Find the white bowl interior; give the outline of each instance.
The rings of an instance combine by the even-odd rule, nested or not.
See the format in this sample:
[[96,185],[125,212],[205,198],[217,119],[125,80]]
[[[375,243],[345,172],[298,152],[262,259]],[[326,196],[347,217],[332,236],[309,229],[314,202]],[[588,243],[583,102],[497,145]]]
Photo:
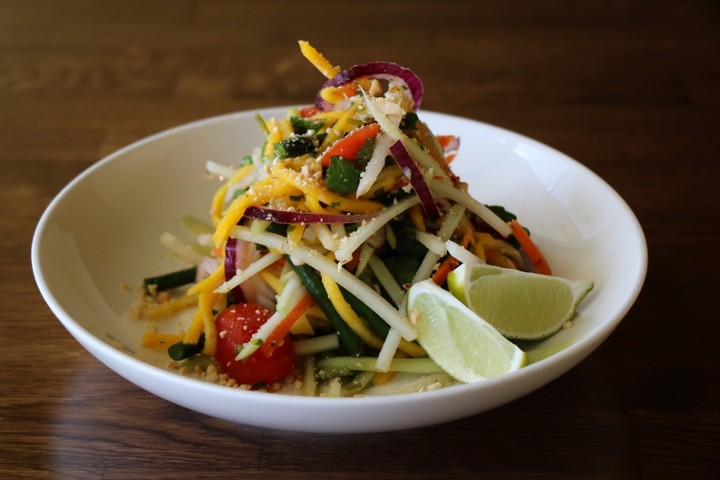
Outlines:
[[[204,219],[217,183],[204,175],[205,160],[234,164],[262,142],[252,111],[211,118],[163,132],[122,149],[92,166],[67,186],[51,203],[38,225],[32,245],[33,268],[39,288],[51,309],[72,335],[97,358],[124,377],[162,398],[219,418],[266,427],[319,432],[348,432],[379,431],[417,427],[460,418],[501,405],[544,385],[580,362],[611,333],[635,301],[645,278],[648,254],[642,230],[628,206],[605,182],[577,162],[548,147],[523,136],[476,121],[430,112],[420,114],[436,133],[451,133],[461,136],[461,152],[453,165],[455,172],[470,185],[471,193],[483,203],[505,205],[531,230],[558,276],[595,280],[595,288],[582,305],[573,327],[531,347],[531,358],[542,359],[521,370],[489,381],[418,394],[338,399],[300,397],[244,391],[208,384],[167,370],[165,356],[138,346],[147,323],[133,319],[129,312],[135,299],[132,289],[145,277],[183,267],[183,263],[167,254],[157,239],[163,231],[179,231],[180,218],[187,213]],[[286,107],[260,111],[264,117],[285,115]],[[165,321],[160,328],[175,330],[183,319]]]

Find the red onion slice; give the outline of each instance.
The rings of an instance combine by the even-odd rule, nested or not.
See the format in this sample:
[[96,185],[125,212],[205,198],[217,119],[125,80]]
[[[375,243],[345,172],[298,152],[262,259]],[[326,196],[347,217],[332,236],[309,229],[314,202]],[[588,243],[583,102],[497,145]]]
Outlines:
[[323,214],[304,212],[279,210],[266,207],[252,206],[245,209],[244,216],[247,217],[282,224],[312,224],[317,223],[332,224],[343,223],[341,224],[354,223],[359,223],[363,221],[371,219],[374,215],[350,214]]
[[[406,85],[410,92],[414,102],[414,111],[418,111],[423,100],[424,90],[423,83],[417,75],[409,69],[392,62],[377,61],[364,64],[356,65],[339,73],[323,85],[321,90],[328,87],[338,87],[349,83],[358,78],[370,76],[378,78],[391,79],[397,79]],[[320,110],[327,110],[331,107],[318,93],[315,104]]]
[[[238,240],[234,238],[228,238],[226,242],[225,249],[224,269],[225,275],[225,280],[228,281],[236,275],[237,271]],[[239,285],[230,291],[230,295],[233,303],[241,303],[247,301],[243,291]]]
[[405,175],[409,180],[419,199],[422,207],[427,215],[432,220],[437,220],[440,216],[440,212],[435,202],[429,186],[425,180],[419,167],[409,154],[402,142],[398,140],[390,147],[390,151]]

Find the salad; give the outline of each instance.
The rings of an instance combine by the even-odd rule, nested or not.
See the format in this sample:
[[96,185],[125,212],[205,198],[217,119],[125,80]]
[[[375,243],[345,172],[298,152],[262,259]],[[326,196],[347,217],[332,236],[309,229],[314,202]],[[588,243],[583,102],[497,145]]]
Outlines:
[[481,263],[549,275],[550,267],[517,218],[500,206],[486,206],[468,195],[467,186],[450,168],[461,143],[455,135],[433,133],[418,114],[423,98],[423,83],[411,70],[390,62],[372,62],[340,70],[307,42],[299,42],[303,56],[327,78],[312,105],[292,109],[282,118],[256,118],[266,140],[234,166],[208,162],[205,168],[221,182],[210,202],[209,219],[183,218],[183,223],[195,237],[188,243],[168,232],[161,237],[163,244],[192,264],[185,269],[145,279],[136,314],[143,319],[165,318],[191,308],[194,313],[189,327],[175,334],[147,331],[142,342],[146,347],[166,350],[175,367],[211,372],[225,384],[245,388],[334,396],[360,394],[371,385],[379,386],[401,372],[414,374],[429,388],[457,382],[432,361],[417,340],[417,332],[406,306],[406,291],[415,283],[429,279],[447,291],[448,274],[463,263]]

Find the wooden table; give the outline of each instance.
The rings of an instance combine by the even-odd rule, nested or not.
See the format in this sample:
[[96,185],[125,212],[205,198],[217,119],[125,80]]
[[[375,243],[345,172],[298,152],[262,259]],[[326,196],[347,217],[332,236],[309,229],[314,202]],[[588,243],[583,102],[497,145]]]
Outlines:
[[[387,478],[712,478],[720,469],[720,381],[718,279],[720,120],[720,4],[712,1],[567,1],[497,0],[482,2],[249,2],[185,0],[95,2],[87,0],[0,0],[0,350],[0,477],[5,478]],[[166,402],[121,379],[83,350],[60,325],[36,291],[28,255],[34,227],[45,207],[66,183],[106,154],[130,142],[169,127],[213,115],[273,105],[308,103],[320,82],[297,52],[297,39],[308,39],[339,66],[386,58],[411,67],[424,79],[427,91],[424,108],[478,119],[525,134],[569,154],[608,181],[631,206],[644,228],[649,244],[649,273],[637,303],[610,339],[577,368],[525,398],[472,418],[428,428],[390,433],[337,436],[290,433],[237,425],[198,414]]]

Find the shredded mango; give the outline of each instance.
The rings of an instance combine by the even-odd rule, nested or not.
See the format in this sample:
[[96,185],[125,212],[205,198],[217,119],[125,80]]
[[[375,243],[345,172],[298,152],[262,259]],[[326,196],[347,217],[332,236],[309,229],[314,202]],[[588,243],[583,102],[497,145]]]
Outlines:
[[416,229],[420,231],[424,232],[426,228],[425,227],[424,215],[421,204],[417,204],[409,209],[408,214],[411,221]]
[[413,357],[422,357],[427,356],[427,352],[418,344],[415,342],[409,342],[405,339],[401,339],[398,349],[403,352]]
[[235,199],[225,211],[222,218],[213,235],[213,240],[216,247],[221,246],[228,237],[230,231],[240,220],[243,216],[247,208],[254,205],[263,205],[273,199],[289,195],[296,195],[302,192],[301,190],[292,185],[290,185],[275,176],[269,176],[253,185],[241,196]]
[[228,185],[227,184],[220,187],[215,193],[211,202],[210,214],[213,225],[216,226],[221,222],[221,217],[228,189]]
[[486,257],[484,244],[480,242],[476,242],[472,247],[471,250],[476,256],[482,260],[482,261],[487,263],[487,259]]
[[325,76],[328,78],[332,78],[340,72],[340,68],[332,65],[325,57],[308,42],[301,40],[299,44],[302,55]]
[[220,223],[225,200],[229,187],[246,177],[256,168],[251,164],[240,167],[225,184],[219,188],[213,197],[211,204],[211,208],[210,212],[213,225],[216,226]]
[[305,230],[305,225],[301,225],[293,225],[289,227],[287,233],[287,237],[289,241],[292,245],[297,245],[301,243],[303,234]]
[[187,295],[197,294],[208,291],[212,292],[224,281],[225,277],[224,266],[220,265],[214,272],[189,288],[187,291]]
[[265,121],[266,127],[270,133],[267,137],[265,146],[264,155],[267,158],[272,158],[274,155],[274,148],[277,143],[289,137],[293,132],[293,131],[288,118],[284,118],[279,120],[272,118]]
[[228,180],[227,184],[231,185],[238,182],[247,176],[252,173],[255,168],[253,164],[249,164],[243,166],[236,170],[232,177]]
[[328,111],[320,111],[314,115],[314,118],[324,120],[326,127],[330,123],[334,122],[345,115],[345,112],[341,110],[330,110]]
[[355,104],[347,110],[338,119],[331,129],[328,129],[327,134],[323,142],[323,148],[330,146],[337,140],[341,138],[351,130],[359,126],[351,120],[357,112],[359,104]]
[[290,330],[291,334],[296,335],[307,334],[311,335],[314,334],[314,330],[307,316],[308,315],[303,315],[293,324]]
[[199,309],[195,314],[195,315],[182,341],[186,344],[193,345],[197,345],[200,339],[200,337],[203,331],[203,317]]
[[199,296],[198,306],[202,320],[203,328],[205,335],[205,340],[202,353],[206,355],[214,355],[216,350],[217,340],[217,332],[215,324],[215,319],[213,311],[215,302],[217,295],[212,292],[202,291]]
[[315,198],[329,206],[339,208],[345,211],[353,213],[375,213],[385,208],[381,203],[369,200],[357,199],[349,199],[341,195],[332,192],[318,181],[312,178],[304,178],[297,172],[287,168],[281,164],[276,164],[271,169],[272,175],[291,185],[304,193],[306,197]]
[[318,197],[306,193],[304,196],[306,205],[309,211],[313,213],[322,214],[332,214],[340,212],[338,209],[325,207],[322,206]]
[[333,306],[337,311],[340,316],[357,335],[368,345],[376,349],[381,349],[383,341],[372,332],[344,298],[336,282],[325,273],[321,273],[322,282],[328,296]]
[[279,295],[282,291],[284,287],[277,276],[276,276],[267,270],[262,270],[264,271],[259,272],[260,277],[272,288],[275,293]]

